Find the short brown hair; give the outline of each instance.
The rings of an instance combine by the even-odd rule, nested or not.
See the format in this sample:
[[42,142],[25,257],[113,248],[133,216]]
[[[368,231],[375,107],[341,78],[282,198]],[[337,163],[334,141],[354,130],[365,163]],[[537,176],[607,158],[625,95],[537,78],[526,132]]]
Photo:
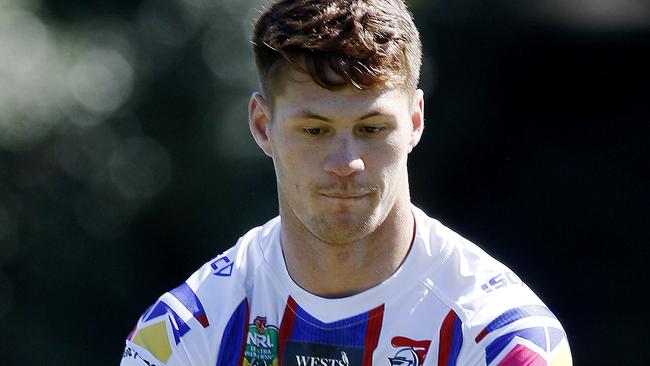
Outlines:
[[314,82],[327,89],[335,89],[350,85],[358,89],[369,89],[380,85],[403,86],[408,90],[416,90],[420,72],[422,49],[418,31],[403,0],[278,0],[256,20],[252,43],[263,92],[269,97],[271,92],[277,92],[277,75],[282,74],[280,66],[289,66],[308,74]]

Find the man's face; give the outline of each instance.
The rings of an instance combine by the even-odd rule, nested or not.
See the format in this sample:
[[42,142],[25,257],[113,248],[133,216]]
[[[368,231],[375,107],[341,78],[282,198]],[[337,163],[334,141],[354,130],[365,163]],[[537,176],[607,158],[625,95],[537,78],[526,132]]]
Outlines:
[[407,167],[407,155],[419,140],[422,132],[422,92],[418,90],[414,97],[399,89],[361,91],[351,88],[335,91],[325,90],[304,76],[285,81],[282,93],[275,98],[272,110],[258,93],[252,97],[250,108],[251,129],[255,138],[267,155],[271,156],[275,166],[281,212],[283,223],[301,226],[321,240],[330,243],[345,243],[360,239],[377,229],[391,212],[397,201],[407,205],[409,201]]

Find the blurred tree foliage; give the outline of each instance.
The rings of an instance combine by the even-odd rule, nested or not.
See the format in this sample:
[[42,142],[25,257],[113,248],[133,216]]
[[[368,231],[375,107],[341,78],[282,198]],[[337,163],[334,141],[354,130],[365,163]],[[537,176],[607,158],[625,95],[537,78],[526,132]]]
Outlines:
[[[119,364],[123,340],[141,312],[162,293],[176,285],[203,263],[233,244],[241,234],[277,214],[273,164],[256,148],[246,125],[247,96],[258,86],[249,45],[252,20],[264,5],[262,0],[77,1],[45,0],[0,0],[0,324],[2,365]],[[567,327],[577,364],[649,364],[648,337],[619,306],[647,275],[641,260],[648,257],[647,143],[650,27],[650,6],[642,2],[561,0],[470,2],[471,1],[409,1],[424,40],[425,58],[421,87],[427,92],[427,126],[424,139],[411,158],[413,201],[511,266],[541,295]]]

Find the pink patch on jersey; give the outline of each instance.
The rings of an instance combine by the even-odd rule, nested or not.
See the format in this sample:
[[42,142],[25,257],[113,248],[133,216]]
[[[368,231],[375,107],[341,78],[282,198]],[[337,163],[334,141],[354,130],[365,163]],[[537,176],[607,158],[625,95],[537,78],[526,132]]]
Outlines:
[[127,337],[127,340],[132,341],[134,335],[137,329],[137,323],[132,330],[130,332]]
[[545,359],[537,353],[524,346],[525,345],[517,344],[496,366],[547,366],[547,363]]

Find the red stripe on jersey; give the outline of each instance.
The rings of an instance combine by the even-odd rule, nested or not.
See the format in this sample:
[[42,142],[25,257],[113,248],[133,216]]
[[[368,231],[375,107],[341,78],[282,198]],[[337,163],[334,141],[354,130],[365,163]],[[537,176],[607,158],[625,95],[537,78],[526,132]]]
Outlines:
[[438,365],[441,366],[449,366],[450,357],[452,352],[454,331],[456,318],[456,315],[452,309],[447,315],[443,321],[440,331]]
[[205,328],[209,326],[209,322],[206,314],[200,314],[202,315],[198,315],[196,318],[203,327]]
[[282,359],[286,342],[291,335],[294,327],[296,314],[297,304],[293,298],[289,296],[284,312],[279,331],[279,345],[278,349],[279,353],[278,355],[279,365],[282,365]]
[[475,339],[475,342],[478,343],[486,336],[489,332],[487,328],[484,328],[477,336]]
[[243,362],[245,351],[247,340],[249,316],[249,306],[247,298],[246,299],[246,310],[244,320],[244,329],[242,343],[241,351],[239,360],[238,365],[243,365]]
[[378,344],[378,340],[380,335],[383,322],[384,304],[372,310],[368,314],[368,322],[366,330],[365,341],[365,349],[363,361],[363,366],[371,366],[373,353],[376,348]]

